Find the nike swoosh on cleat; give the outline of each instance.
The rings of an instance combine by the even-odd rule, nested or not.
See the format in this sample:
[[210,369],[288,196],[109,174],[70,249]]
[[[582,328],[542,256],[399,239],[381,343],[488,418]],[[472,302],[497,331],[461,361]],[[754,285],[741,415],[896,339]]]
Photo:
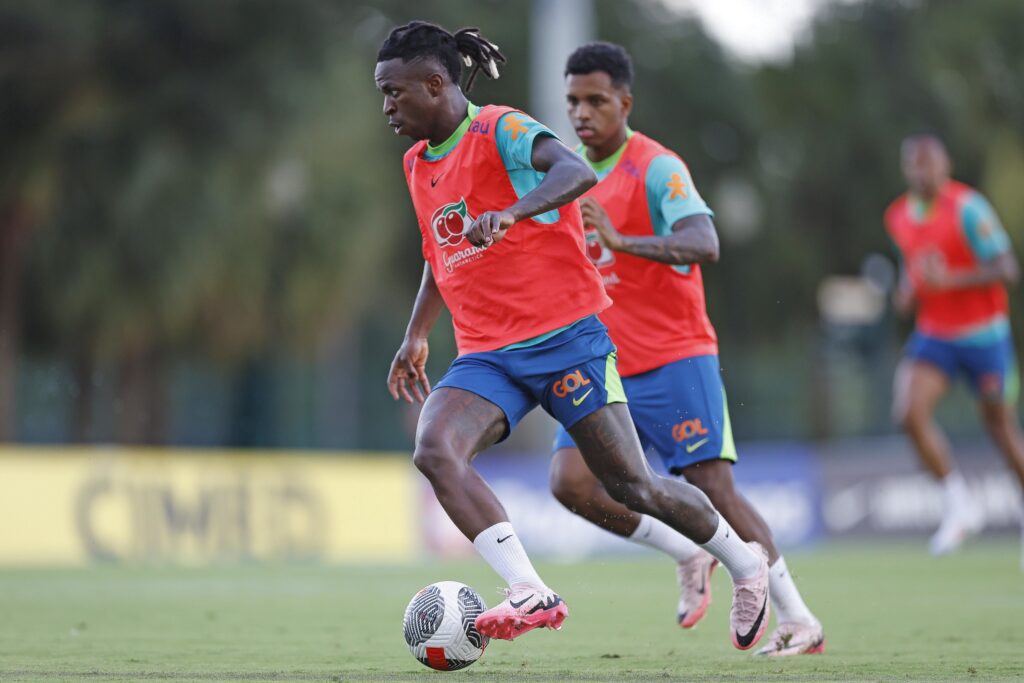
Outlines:
[[540,610],[546,610],[555,607],[559,604],[563,602],[560,597],[555,596],[544,603],[539,603],[530,610],[527,614],[532,614]]
[[709,437],[701,440],[693,444],[687,444],[686,449],[687,453],[692,453],[703,445],[709,441]]
[[517,603],[509,599],[509,603],[512,608],[517,609],[524,605],[527,602],[535,595],[531,594],[525,598]]
[[736,636],[737,643],[744,649],[750,647],[754,639],[757,634],[765,614],[767,603],[767,595],[765,601],[759,614],[753,625],[748,633],[743,635],[737,633]]
[[574,406],[579,406],[587,397],[593,390],[593,387],[583,395],[577,399],[575,397],[572,401]]
[[511,534],[507,536],[502,538],[497,539],[497,543],[501,543],[507,540],[513,536],[513,534]]

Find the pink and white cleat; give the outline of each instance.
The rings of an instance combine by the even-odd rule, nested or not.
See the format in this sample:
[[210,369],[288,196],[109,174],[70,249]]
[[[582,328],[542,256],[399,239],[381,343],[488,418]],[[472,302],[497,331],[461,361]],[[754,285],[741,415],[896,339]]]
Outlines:
[[477,616],[475,623],[477,630],[482,634],[491,638],[511,640],[537,627],[545,627],[559,630],[568,614],[568,608],[560,596],[546,588],[539,588],[525,584],[517,584],[508,589],[503,589],[506,595],[506,600]]
[[677,577],[680,588],[680,595],[677,611],[677,619],[680,626],[685,629],[693,628],[704,616],[711,601],[711,575],[720,562],[704,550],[700,550],[697,554],[687,560],[679,562],[677,566]]
[[758,542],[749,542],[748,546],[761,558],[761,565],[757,573],[752,577],[733,581],[733,599],[730,620],[732,642],[736,648],[743,650],[751,648],[762,636],[767,626],[770,615],[769,588],[769,570],[767,552]]
[[792,623],[779,623],[770,638],[769,643],[757,651],[755,655],[776,657],[808,654],[823,654],[825,649],[825,640],[821,624],[816,621],[812,624]]

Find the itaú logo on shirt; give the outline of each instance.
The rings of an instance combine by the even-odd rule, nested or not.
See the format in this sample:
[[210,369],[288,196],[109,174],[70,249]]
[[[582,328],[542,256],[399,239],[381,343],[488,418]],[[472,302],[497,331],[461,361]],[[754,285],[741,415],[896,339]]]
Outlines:
[[473,222],[473,218],[469,215],[465,199],[461,197],[459,202],[447,204],[437,209],[432,216],[430,222],[431,229],[438,243],[442,247],[448,246],[454,247],[465,241],[465,233]]
[[587,230],[585,233],[587,255],[591,262],[600,269],[614,264],[615,260],[614,253],[603,244],[599,238],[596,230]]

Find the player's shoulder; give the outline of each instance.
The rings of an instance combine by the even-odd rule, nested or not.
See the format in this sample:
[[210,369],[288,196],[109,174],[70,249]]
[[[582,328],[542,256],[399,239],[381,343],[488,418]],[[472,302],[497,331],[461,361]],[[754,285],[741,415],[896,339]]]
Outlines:
[[403,165],[406,173],[411,173],[413,167],[416,159],[422,155],[427,146],[427,140],[421,140],[416,142],[407,149],[403,156]]
[[635,152],[651,161],[661,157],[672,157],[685,165],[681,155],[660,142],[648,136],[641,132],[634,131],[630,139],[630,146],[634,148]]
[[962,209],[968,210],[974,208],[983,210],[989,206],[989,202],[982,192],[970,185],[956,181],[950,180],[948,186],[948,190],[952,195],[958,206]]
[[904,210],[908,197],[907,193],[905,192],[899,195],[889,203],[884,212],[884,220],[887,225],[891,226],[894,218],[899,211]]

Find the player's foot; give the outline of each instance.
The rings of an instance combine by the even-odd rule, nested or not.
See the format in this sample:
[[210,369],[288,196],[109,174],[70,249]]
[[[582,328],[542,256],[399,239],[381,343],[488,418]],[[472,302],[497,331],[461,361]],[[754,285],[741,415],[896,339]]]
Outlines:
[[932,537],[929,544],[929,551],[932,556],[941,556],[949,554],[957,550],[967,538],[980,532],[984,525],[984,519],[980,510],[972,505],[949,510],[944,517],[939,528]]
[[758,542],[749,542],[748,546],[761,558],[761,565],[757,573],[751,577],[733,581],[733,600],[730,621],[732,642],[736,648],[743,650],[751,648],[762,636],[767,626],[770,615],[769,588],[769,570],[767,552]]
[[491,638],[511,640],[537,627],[546,627],[559,630],[568,614],[568,607],[558,595],[546,588],[539,588],[524,584],[517,584],[509,589],[504,589],[507,598],[496,606],[484,612],[477,617],[475,623],[477,630],[482,634]]
[[778,624],[769,639],[768,644],[758,650],[755,655],[762,656],[789,656],[807,654],[820,654],[824,652],[825,646],[825,640],[821,623],[815,622],[811,624],[791,623]]
[[677,612],[678,623],[682,628],[687,629],[693,628],[704,616],[711,601],[711,576],[714,570],[719,565],[718,560],[705,551],[701,550],[688,560],[679,562],[677,566],[677,577],[680,588],[680,595]]

